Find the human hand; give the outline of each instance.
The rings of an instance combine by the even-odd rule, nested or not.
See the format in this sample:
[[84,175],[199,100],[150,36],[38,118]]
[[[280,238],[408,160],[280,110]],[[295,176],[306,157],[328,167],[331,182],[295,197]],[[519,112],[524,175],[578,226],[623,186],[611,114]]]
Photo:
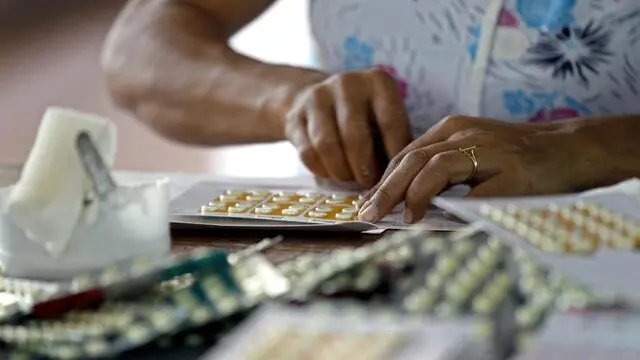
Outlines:
[[[444,119],[411,144],[393,159],[379,183],[364,196],[358,216],[360,220],[374,222],[386,215],[401,201],[405,201],[404,219],[408,224],[423,219],[431,198],[452,185],[465,183],[471,186],[469,197],[514,196],[558,193],[573,190],[582,185],[591,170],[587,158],[581,156],[584,148],[577,137],[572,135],[571,123],[533,124],[516,124],[484,119],[459,116],[452,116]],[[473,154],[469,149],[466,153],[459,149],[473,148]]]
[[298,151],[303,162],[316,176],[343,182],[355,180],[361,186],[368,189],[374,186],[382,174],[386,162],[381,164],[381,158],[391,159],[411,142],[411,133],[409,122],[397,84],[390,75],[379,69],[348,72],[334,75],[322,82],[309,87],[298,95],[286,117],[285,135]]

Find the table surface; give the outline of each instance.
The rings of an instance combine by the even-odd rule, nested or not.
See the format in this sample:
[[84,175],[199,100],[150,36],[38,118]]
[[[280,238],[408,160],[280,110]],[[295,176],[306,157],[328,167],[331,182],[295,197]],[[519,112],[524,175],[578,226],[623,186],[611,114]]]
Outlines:
[[[274,262],[281,262],[293,258],[302,253],[311,252],[321,252],[340,247],[355,247],[377,240],[382,235],[368,235],[357,233],[342,233],[296,232],[288,231],[284,233],[260,230],[226,230],[202,228],[198,229],[172,229],[173,248],[176,253],[200,247],[222,248],[236,251],[256,243],[266,237],[284,235],[285,240],[266,251],[267,256]],[[171,197],[175,197],[200,181],[210,180],[246,182],[252,182],[256,179],[240,179],[201,174],[167,173],[152,173],[129,171],[117,171],[114,176],[118,182],[128,184],[152,181],[164,178],[169,179]],[[15,183],[19,177],[20,168],[15,166],[0,165],[0,186],[5,186]],[[304,186],[314,185],[314,180],[306,177],[299,178],[274,179],[259,179],[264,183],[280,184],[284,182]]]

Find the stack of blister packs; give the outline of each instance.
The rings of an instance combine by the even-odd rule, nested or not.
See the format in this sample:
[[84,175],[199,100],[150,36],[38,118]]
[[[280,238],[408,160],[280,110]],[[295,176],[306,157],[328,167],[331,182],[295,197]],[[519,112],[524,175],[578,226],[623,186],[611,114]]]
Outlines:
[[[386,359],[498,360],[519,356],[525,359],[550,358],[545,355],[549,348],[565,351],[573,345],[561,346],[555,343],[556,334],[566,328],[579,327],[581,319],[597,310],[617,308],[626,314],[630,305],[626,297],[593,292],[585,285],[542,263],[531,252],[473,227],[446,235],[416,229],[395,233],[357,249],[339,249],[319,254],[306,254],[283,264],[272,265],[258,250],[232,254],[215,250],[194,252],[159,260],[132,259],[76,278],[67,283],[41,283],[5,279],[1,281],[3,306],[0,339],[5,358],[26,359],[83,359],[106,358],[133,359]],[[611,320],[590,321],[594,331],[608,331]],[[630,352],[621,344],[619,354]],[[590,335],[583,329],[585,339]]]

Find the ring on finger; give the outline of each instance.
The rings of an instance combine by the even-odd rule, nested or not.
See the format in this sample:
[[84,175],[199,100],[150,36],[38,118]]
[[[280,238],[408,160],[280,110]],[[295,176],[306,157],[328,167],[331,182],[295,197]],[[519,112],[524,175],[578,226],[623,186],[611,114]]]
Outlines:
[[458,151],[459,151],[463,154],[471,161],[472,165],[472,170],[470,174],[464,182],[467,182],[472,179],[477,175],[479,166],[477,158],[474,150],[479,146],[472,146],[464,148],[459,148]]

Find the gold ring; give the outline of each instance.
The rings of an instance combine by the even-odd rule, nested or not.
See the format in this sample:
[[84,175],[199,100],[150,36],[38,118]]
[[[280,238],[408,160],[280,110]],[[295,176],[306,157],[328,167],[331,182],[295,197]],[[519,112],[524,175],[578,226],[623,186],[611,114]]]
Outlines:
[[476,146],[470,146],[472,147],[463,148],[459,148],[458,151],[459,151],[463,154],[472,162],[473,168],[471,173],[468,177],[464,182],[466,182],[472,179],[477,175],[479,166],[478,163],[474,150],[478,147]]

